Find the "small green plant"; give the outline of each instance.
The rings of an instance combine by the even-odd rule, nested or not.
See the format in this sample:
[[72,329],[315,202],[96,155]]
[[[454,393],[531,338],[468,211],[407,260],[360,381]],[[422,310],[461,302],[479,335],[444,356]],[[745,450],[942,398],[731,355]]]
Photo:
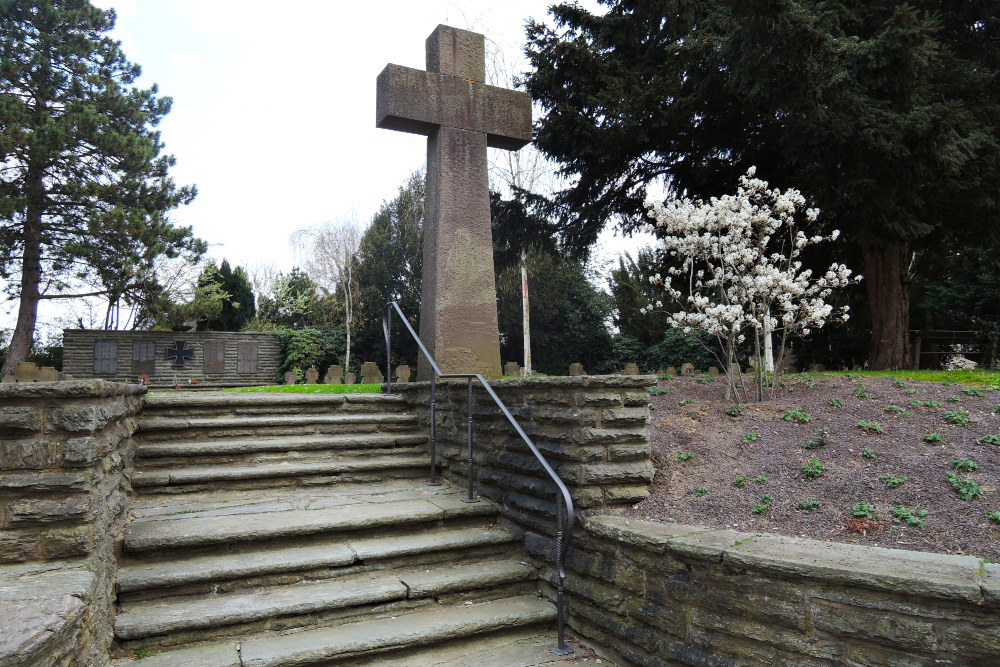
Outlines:
[[941,403],[937,401],[932,400],[928,400],[921,403],[925,407],[930,407],[934,408],[942,406],[941,405]]
[[650,403],[648,406],[651,411],[654,411],[658,409],[658,406],[654,404]]
[[864,501],[862,501],[851,505],[851,514],[855,517],[874,519],[876,515],[875,508]]
[[906,387],[906,383],[902,381],[897,380],[892,382],[895,387],[902,388]]
[[966,427],[969,423],[969,412],[964,410],[960,410],[958,411],[947,411],[944,416],[945,421],[959,426]]
[[992,412],[996,414],[1000,414],[1000,404],[998,404],[993,407]]
[[946,399],[948,403],[959,403],[961,399],[957,396],[953,395],[949,395]]
[[913,400],[908,404],[912,407],[921,407],[922,405],[923,404],[919,401],[917,400]]
[[695,495],[698,497],[702,497],[708,494],[708,490],[705,486],[695,487]]
[[747,481],[745,476],[739,476],[734,479],[733,485],[738,488],[742,488],[745,487]]
[[131,659],[135,662],[154,655],[155,651],[150,648],[145,644],[143,644],[139,647],[131,650]]
[[904,393],[908,395],[913,395],[918,393],[918,390],[910,388],[905,390]]
[[806,383],[805,387],[808,389],[815,389],[817,385],[816,381],[811,381]]
[[980,439],[979,443],[983,444],[1000,445],[1000,434],[989,434]]
[[862,421],[857,422],[857,427],[869,433],[884,434],[885,432],[884,428],[876,422],[871,422],[862,420]]
[[801,407],[796,407],[796,408],[785,411],[782,418],[786,421],[793,421],[799,423],[807,423],[811,420],[811,416]]
[[971,472],[979,469],[979,465],[973,461],[968,459],[959,459],[953,460],[949,464],[952,469],[964,472]]
[[808,501],[798,501],[798,508],[802,513],[807,515],[813,512],[817,512],[820,507],[820,502],[816,500],[812,500]]
[[694,402],[693,399],[685,399],[681,401],[677,404],[681,407]]
[[766,476],[763,474],[759,474],[754,480],[754,482],[758,484],[762,484],[766,482]]
[[905,522],[906,524],[915,526],[921,528],[925,526],[925,522],[921,519],[929,513],[926,509],[920,509],[914,510],[907,507],[898,500],[893,501],[894,507],[892,508],[893,520],[896,523]]
[[943,381],[941,382],[942,386],[950,386],[954,383],[952,383],[948,381]]
[[965,477],[960,476],[952,472],[948,472],[947,478],[961,499],[968,501],[972,500],[983,492],[975,480]]
[[742,443],[747,444],[754,443],[760,439],[760,435],[756,432],[748,432],[742,436]]
[[960,391],[968,396],[975,397],[985,397],[986,395],[982,392],[976,389],[972,388],[965,388]]
[[813,458],[801,466],[801,472],[807,477],[816,478],[821,477],[825,469],[823,465],[820,462],[818,458]]
[[763,514],[773,506],[773,500],[771,496],[767,494],[762,494],[759,499],[758,503],[752,506],[751,511],[756,514]]
[[879,478],[887,488],[897,488],[907,482],[907,477],[903,475],[892,476],[884,475]]
[[863,388],[859,387],[854,392],[854,396],[857,398],[866,398],[869,396]]
[[903,410],[897,406],[891,405],[885,408],[885,412],[892,414],[902,414]]
[[992,513],[988,512],[984,512],[985,516],[989,519],[999,524],[1000,524],[1000,510]]
[[937,443],[942,442],[943,438],[942,436],[936,433],[928,433],[923,436],[923,441],[930,443]]
[[844,404],[841,398],[832,398],[827,401],[828,405],[835,407],[841,408]]
[[665,389],[662,388],[657,385],[655,385],[648,388],[650,395],[655,396],[663,395],[665,393]]
[[687,452],[675,454],[674,459],[675,463],[685,462],[694,457],[694,453],[689,451]]
[[725,414],[735,417],[741,416],[744,411],[744,406],[736,404],[732,404],[725,410]]
[[869,459],[876,459],[876,452],[872,449],[868,447],[864,447],[861,451],[862,457]]

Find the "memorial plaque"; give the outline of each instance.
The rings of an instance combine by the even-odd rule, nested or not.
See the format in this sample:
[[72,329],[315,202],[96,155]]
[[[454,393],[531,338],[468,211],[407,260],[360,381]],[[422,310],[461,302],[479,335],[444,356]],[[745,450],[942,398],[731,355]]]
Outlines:
[[148,376],[154,374],[155,370],[155,343],[151,341],[136,341],[132,343],[132,356],[131,373],[136,376],[144,374]]
[[237,374],[253,374],[257,373],[258,365],[258,344],[254,342],[239,342],[237,345]]
[[222,374],[225,370],[225,342],[220,340],[210,340],[203,343],[203,372],[207,374]]
[[95,375],[115,375],[118,371],[118,343],[116,340],[98,339],[94,341],[94,348],[93,371]]

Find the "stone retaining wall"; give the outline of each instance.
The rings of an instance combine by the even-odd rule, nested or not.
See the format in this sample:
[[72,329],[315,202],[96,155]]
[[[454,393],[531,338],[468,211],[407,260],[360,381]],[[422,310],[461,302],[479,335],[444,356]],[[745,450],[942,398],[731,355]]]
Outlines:
[[[497,380],[490,384],[569,489],[577,510],[586,512],[615,510],[635,503],[649,496],[648,486],[653,476],[649,440],[648,387],[656,383],[653,376],[588,376]],[[483,389],[474,383],[474,476],[476,492],[498,503],[503,515],[520,538],[526,530],[552,531],[555,506],[555,486]],[[438,383],[436,412],[438,461],[445,463],[443,473],[452,483],[464,485],[467,479],[466,382],[449,380]],[[427,428],[430,382],[393,385],[393,391],[402,393]]]
[[[628,520],[618,516],[587,517],[568,560],[571,626],[584,636],[612,648],[626,665],[850,665],[855,666],[1000,665],[1000,567],[971,557],[923,553],[803,539]],[[551,541],[528,535],[528,551],[543,559],[551,555]]]
[[135,446],[131,437],[138,423],[145,387],[92,380],[54,383],[0,384],[0,565],[2,602],[0,625],[7,633],[0,647],[0,664],[105,664],[111,640],[116,556],[132,493],[131,484]]

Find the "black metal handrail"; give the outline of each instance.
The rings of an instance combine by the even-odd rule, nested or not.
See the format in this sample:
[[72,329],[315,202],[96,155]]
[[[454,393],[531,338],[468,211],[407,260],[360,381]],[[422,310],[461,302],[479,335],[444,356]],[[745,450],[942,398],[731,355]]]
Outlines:
[[[465,378],[467,382],[468,497],[462,502],[478,502],[473,489],[472,409],[473,394],[471,381],[476,378],[539,462],[556,486],[556,548],[558,643],[549,650],[558,655],[565,655],[573,652],[572,648],[565,644],[565,613],[564,582],[566,577],[565,556],[572,541],[575,518],[574,506],[568,489],[483,376],[477,373],[446,374],[442,372],[396,302],[391,301],[386,304],[383,319],[383,328],[386,346],[386,394],[391,394],[391,336],[390,317],[394,309],[434,372],[431,378],[431,394],[429,410],[430,424],[431,478],[427,485],[438,486],[436,471],[436,437],[435,408],[437,379],[456,379]],[[565,533],[563,519],[563,509],[566,513]]]

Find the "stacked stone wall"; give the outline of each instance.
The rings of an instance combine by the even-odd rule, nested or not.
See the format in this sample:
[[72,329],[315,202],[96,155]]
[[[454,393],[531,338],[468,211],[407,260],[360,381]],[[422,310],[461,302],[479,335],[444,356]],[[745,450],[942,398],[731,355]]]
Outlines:
[[52,383],[0,384],[0,578],[6,584],[2,625],[7,629],[6,643],[0,643],[0,664],[106,664],[112,625],[116,554],[128,514],[135,447],[132,437],[142,406],[144,387],[95,380]]

